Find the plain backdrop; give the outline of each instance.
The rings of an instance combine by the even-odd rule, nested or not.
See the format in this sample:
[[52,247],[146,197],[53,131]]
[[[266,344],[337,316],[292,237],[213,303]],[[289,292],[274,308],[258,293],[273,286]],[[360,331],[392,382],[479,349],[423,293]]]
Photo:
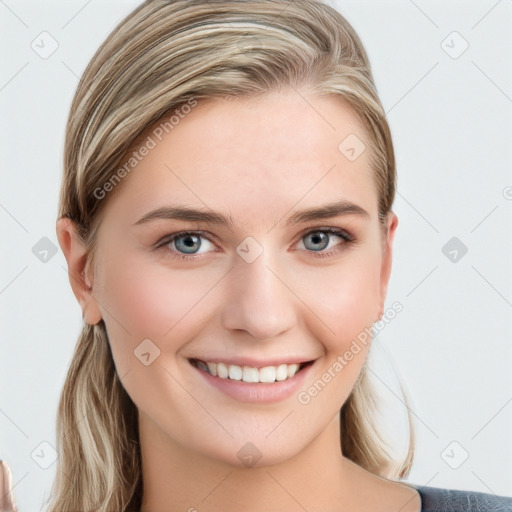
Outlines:
[[[407,481],[417,484],[512,495],[512,371],[512,177],[511,173],[512,107],[512,2],[504,0],[452,1],[401,0],[383,1],[331,1],[354,26],[368,51],[380,96],[387,112],[394,139],[398,172],[398,191],[394,207],[399,219],[387,306],[398,300],[404,309],[378,333],[372,353],[372,371],[388,411],[383,420],[403,452],[405,411],[395,375],[399,376],[408,394],[417,442],[414,465]],[[2,63],[0,68],[1,152],[0,220],[2,239],[0,286],[1,336],[0,369],[0,458],[7,461],[13,473],[14,491],[20,512],[40,510],[54,477],[55,418],[59,396],[81,325],[81,311],[69,285],[65,258],[58,247],[55,229],[66,117],[79,77],[102,40],[139,1],[1,1],[0,6],[0,36]],[[46,262],[39,258],[41,247],[50,248]]]

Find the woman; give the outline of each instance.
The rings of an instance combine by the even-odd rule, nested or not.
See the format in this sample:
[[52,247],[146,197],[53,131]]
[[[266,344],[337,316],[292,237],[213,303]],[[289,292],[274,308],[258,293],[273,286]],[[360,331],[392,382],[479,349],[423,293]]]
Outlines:
[[68,264],[70,283],[83,312],[84,324],[61,397],[57,427],[59,462],[49,510],[144,511],[327,510],[424,512],[438,510],[511,510],[512,499],[485,494],[415,486],[398,481],[410,472],[414,446],[412,434],[406,459],[398,462],[390,456],[373,417],[375,401],[365,365],[372,340],[362,335],[393,308],[384,308],[398,220],[392,209],[397,180],[391,135],[362,44],[351,26],[337,11],[318,1],[172,1],[148,0],[120,23],[93,57],[78,86],[68,123],[57,235]]

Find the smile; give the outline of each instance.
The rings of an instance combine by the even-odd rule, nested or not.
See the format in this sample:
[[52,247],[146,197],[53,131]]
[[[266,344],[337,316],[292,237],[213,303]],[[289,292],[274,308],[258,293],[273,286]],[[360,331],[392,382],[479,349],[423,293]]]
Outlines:
[[259,368],[248,366],[241,366],[227,363],[203,361],[195,358],[189,360],[192,365],[215,377],[237,381],[242,381],[248,383],[270,383],[288,380],[294,377],[299,371],[313,363],[313,361],[301,363],[280,364],[275,366],[264,366]]

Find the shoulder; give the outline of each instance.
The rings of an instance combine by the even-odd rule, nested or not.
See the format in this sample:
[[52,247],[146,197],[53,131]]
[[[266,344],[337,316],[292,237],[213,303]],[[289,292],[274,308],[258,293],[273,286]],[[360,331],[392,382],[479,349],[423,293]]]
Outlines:
[[419,492],[422,504],[421,512],[512,512],[512,497],[499,496],[492,494],[480,492],[438,488],[409,484]]

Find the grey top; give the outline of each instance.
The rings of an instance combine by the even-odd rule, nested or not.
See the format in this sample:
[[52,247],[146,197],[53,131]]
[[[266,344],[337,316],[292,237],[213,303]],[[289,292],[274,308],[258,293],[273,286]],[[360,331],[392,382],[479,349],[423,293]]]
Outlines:
[[421,512],[512,512],[512,497],[499,496],[492,494],[470,491],[447,489],[423,486],[408,483],[419,492],[422,502]]

